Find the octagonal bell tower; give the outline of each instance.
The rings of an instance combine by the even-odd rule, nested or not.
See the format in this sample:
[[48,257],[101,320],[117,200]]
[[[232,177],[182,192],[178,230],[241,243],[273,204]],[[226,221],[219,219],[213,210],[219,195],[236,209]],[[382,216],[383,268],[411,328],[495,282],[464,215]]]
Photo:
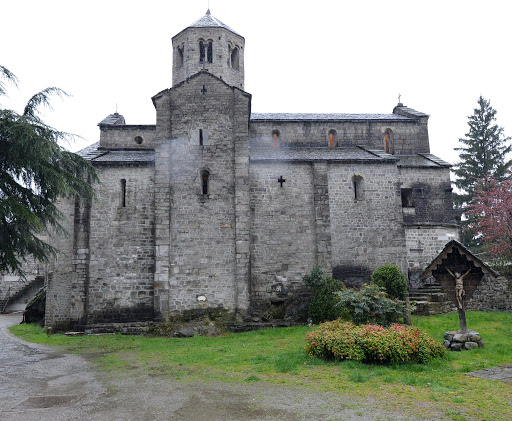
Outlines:
[[172,38],[173,54],[173,69],[172,86],[177,85],[193,75],[204,69],[223,80],[229,85],[244,89],[244,50],[245,42],[244,38],[226,25],[211,15],[209,9],[205,15],[180,32]]

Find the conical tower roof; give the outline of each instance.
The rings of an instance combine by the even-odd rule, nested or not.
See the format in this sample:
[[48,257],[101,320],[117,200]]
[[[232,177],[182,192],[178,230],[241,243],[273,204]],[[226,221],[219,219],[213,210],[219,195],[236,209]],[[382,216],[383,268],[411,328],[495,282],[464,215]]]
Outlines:
[[242,36],[219,20],[211,15],[209,8],[205,15],[200,18],[186,28],[207,28],[220,27],[228,30],[232,32],[237,35]]

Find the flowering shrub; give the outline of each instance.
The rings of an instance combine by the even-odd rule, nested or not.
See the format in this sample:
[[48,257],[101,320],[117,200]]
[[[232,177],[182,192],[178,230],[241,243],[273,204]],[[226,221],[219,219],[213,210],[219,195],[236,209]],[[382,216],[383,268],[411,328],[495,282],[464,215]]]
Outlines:
[[395,364],[412,362],[419,363],[426,363],[433,359],[444,355],[446,348],[416,327],[393,324],[387,329],[378,325],[356,325],[339,319],[334,321],[321,324],[318,329],[308,333],[305,338],[307,342],[306,351],[309,355],[327,359],[344,360],[354,360],[366,363],[383,364]]

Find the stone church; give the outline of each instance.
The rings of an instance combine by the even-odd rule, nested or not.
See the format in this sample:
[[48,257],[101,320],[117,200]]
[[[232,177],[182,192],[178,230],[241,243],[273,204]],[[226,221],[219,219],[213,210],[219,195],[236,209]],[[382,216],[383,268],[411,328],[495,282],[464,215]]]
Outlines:
[[46,325],[81,328],[104,322],[164,321],[177,314],[209,308],[222,308],[248,316],[276,304],[302,288],[302,278],[316,264],[348,285],[361,285],[378,266],[388,262],[397,264],[413,281],[450,240],[459,238],[459,225],[453,211],[449,164],[429,153],[428,115],[399,104],[388,114],[303,114],[251,112],[251,94],[244,91],[244,37],[208,13],[173,37],[172,87],[157,93],[152,99],[156,112],[156,124],[148,125],[127,124],[121,114],[113,113],[99,123],[100,140],[79,153],[94,164],[100,177],[96,200],[89,203],[77,200],[61,200],[58,205],[67,217],[64,224],[70,235],[51,239],[62,252],[47,281]]

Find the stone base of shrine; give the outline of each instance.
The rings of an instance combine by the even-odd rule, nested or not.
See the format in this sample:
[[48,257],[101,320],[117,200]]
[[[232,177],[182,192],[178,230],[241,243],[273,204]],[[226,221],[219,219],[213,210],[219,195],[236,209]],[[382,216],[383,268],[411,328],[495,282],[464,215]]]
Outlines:
[[448,349],[452,351],[470,350],[476,348],[480,347],[484,347],[484,344],[479,333],[470,329],[465,332],[457,331],[449,331],[444,333],[444,346]]

